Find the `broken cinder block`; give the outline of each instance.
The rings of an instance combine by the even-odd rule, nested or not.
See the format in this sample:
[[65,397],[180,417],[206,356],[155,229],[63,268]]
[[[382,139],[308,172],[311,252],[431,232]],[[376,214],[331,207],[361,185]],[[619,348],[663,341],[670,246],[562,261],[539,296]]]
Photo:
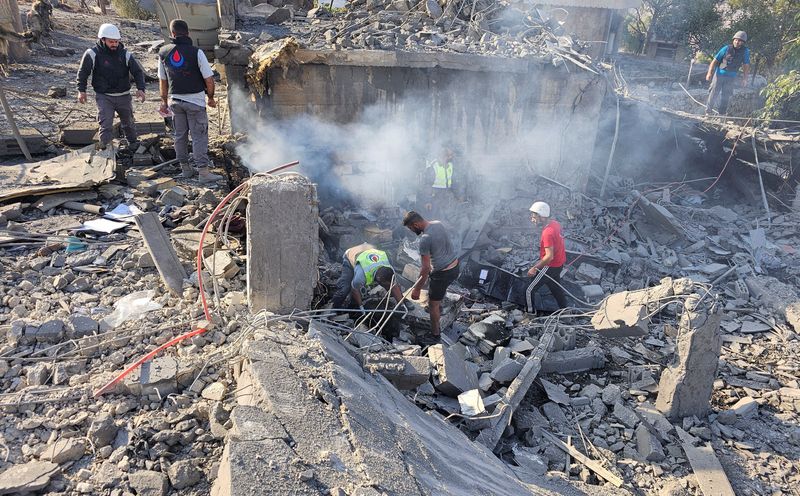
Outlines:
[[456,353],[440,344],[428,347],[428,355],[438,374],[434,378],[434,385],[436,389],[449,396],[456,397],[461,393],[478,387],[476,375],[470,373],[466,366],[464,361]]

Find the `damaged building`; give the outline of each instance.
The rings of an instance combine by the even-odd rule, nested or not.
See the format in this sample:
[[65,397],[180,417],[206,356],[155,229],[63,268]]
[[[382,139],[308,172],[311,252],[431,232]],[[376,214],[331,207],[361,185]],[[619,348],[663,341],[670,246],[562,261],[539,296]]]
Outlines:
[[[62,155],[0,166],[0,383],[2,394],[0,494],[426,495],[617,494],[677,495],[793,494],[800,483],[800,302],[798,144],[796,129],[754,128],[746,119],[725,121],[652,106],[633,97],[613,60],[626,1],[588,2],[566,0],[528,4],[495,1],[357,0],[332,8],[301,2],[202,1],[204,44],[211,26],[220,25],[213,53],[226,103],[217,116],[220,131],[211,142],[211,155],[224,180],[211,186],[178,177],[173,141],[163,121],[142,119],[139,146],[95,150],[92,125],[62,127],[60,134],[85,145]],[[428,292],[409,298],[422,266],[418,239],[401,222],[412,208],[446,222],[462,271],[441,302],[442,341],[429,346],[419,344],[431,329]],[[365,242],[385,251],[405,300],[402,307],[379,285],[363,293],[363,308],[331,309],[344,251]],[[571,306],[561,309],[545,286],[526,301],[527,272],[538,259],[539,228],[531,223],[529,205],[545,200],[563,227],[567,259],[561,280]],[[452,151],[454,203],[430,207],[428,168],[446,149]],[[193,1],[170,6],[188,18]]]

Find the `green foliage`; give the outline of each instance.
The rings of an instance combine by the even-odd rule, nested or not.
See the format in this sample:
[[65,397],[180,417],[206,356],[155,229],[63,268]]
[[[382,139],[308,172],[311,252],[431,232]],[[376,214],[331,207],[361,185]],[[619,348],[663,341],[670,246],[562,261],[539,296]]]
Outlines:
[[800,72],[793,70],[786,74],[779,76],[775,80],[762,90],[762,94],[766,99],[765,105],[762,116],[767,119],[777,119],[800,120]]
[[135,19],[144,20],[153,18],[153,14],[141,8],[139,4],[138,0],[110,0],[113,6],[118,15],[130,19]]

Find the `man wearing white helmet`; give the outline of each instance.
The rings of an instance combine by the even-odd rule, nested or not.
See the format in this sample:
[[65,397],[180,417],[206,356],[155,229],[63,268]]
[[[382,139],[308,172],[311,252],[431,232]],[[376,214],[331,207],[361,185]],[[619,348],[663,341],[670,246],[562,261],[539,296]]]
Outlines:
[[706,108],[706,115],[716,110],[721,114],[726,114],[730,98],[739,75],[740,67],[743,73],[741,80],[741,85],[746,87],[750,66],[750,50],[745,45],[747,41],[747,32],[739,31],[734,35],[732,43],[721,48],[710,65],[705,79],[711,82]]
[[550,206],[546,202],[536,201],[530,208],[532,222],[536,224],[544,224],[540,241],[540,258],[527,274],[532,279],[526,290],[527,311],[534,311],[533,298],[534,291],[544,284],[548,286],[560,309],[568,306],[565,294],[560,282],[561,269],[566,261],[566,255],[564,239],[561,232],[561,226],[556,220],[552,219]]
[[137,139],[133,110],[132,97],[130,93],[132,75],[137,88],[137,96],[143,103],[145,99],[145,81],[144,72],[131,53],[126,50],[121,42],[121,33],[114,24],[101,24],[98,33],[98,40],[96,46],[85,51],[81,63],[77,78],[79,96],[78,101],[83,104],[87,101],[87,84],[90,74],[92,79],[91,83],[95,93],[95,97],[98,108],[98,121],[100,129],[100,145],[102,149],[111,142],[114,114],[119,116],[124,134],[130,144],[136,143]]

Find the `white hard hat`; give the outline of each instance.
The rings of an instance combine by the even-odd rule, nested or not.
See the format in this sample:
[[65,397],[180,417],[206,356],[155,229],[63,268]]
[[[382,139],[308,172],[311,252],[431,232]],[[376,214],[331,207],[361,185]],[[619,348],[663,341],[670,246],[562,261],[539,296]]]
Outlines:
[[121,34],[117,26],[107,23],[103,23],[100,27],[97,35],[98,39],[106,38],[114,40],[121,40]]
[[537,201],[530,206],[530,211],[539,215],[542,217],[550,217],[550,207],[546,202]]

